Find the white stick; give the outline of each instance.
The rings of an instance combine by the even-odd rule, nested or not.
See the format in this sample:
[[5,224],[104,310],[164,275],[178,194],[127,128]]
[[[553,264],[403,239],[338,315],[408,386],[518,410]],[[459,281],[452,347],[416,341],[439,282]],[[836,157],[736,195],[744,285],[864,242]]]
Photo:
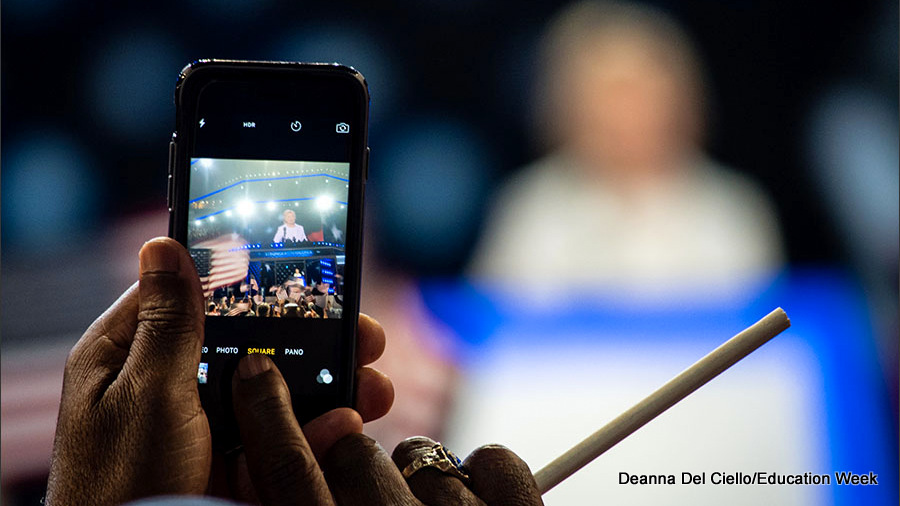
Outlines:
[[745,357],[790,326],[790,321],[782,308],[777,308],[755,324],[730,339],[635,405],[534,474],[534,478],[542,495],[672,406]]

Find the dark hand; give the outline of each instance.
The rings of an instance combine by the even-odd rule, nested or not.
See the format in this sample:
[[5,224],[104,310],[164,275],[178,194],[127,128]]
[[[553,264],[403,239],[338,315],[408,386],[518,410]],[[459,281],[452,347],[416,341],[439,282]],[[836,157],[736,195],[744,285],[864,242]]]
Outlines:
[[[278,370],[266,356],[250,356],[241,360],[233,383],[235,406],[246,454],[246,465],[259,503],[268,506],[295,505],[417,505],[541,505],[541,497],[529,467],[510,450],[494,445],[480,447],[466,459],[464,465],[470,477],[468,486],[458,478],[429,467],[420,470],[405,480],[400,470],[409,464],[415,449],[436,444],[428,438],[411,438],[398,445],[392,458],[373,440],[362,434],[353,433],[337,440],[338,434],[350,431],[333,429],[342,422],[324,419],[328,414],[300,429],[292,412],[289,394]],[[306,440],[313,434],[330,442],[330,448],[314,445]],[[320,436],[324,432],[331,432],[328,438]]]
[[[470,476],[467,484],[460,479],[430,466],[422,468],[406,479],[410,489],[417,499],[428,505],[515,505],[519,506],[543,504],[542,500],[532,473],[526,463],[510,450],[500,445],[485,445],[474,450],[462,464],[463,470]],[[394,450],[392,458],[398,470],[406,469],[412,462],[419,451],[433,447],[437,443],[426,437],[414,437],[401,442]]]
[[355,433],[335,443],[323,461],[326,479],[338,505],[364,505],[457,506],[478,505],[501,506],[535,506],[543,503],[532,474],[526,463],[507,448],[497,445],[482,446],[471,453],[463,463],[463,468],[470,478],[466,484],[460,478],[431,467],[424,467],[405,480],[401,471],[411,463],[417,449],[434,447],[435,441],[424,437],[411,438],[399,443],[391,458],[373,439]]
[[393,387],[388,377],[373,369],[365,366],[377,360],[385,349],[385,333],[377,321],[365,315],[360,315],[358,327],[357,360],[357,409],[341,408],[330,411],[300,427],[293,413],[288,388],[274,363],[265,355],[249,355],[240,361],[232,383],[234,408],[241,434],[244,451],[225,463],[228,485],[228,496],[246,503],[277,504],[332,504],[317,461],[339,440],[350,434],[361,434],[363,423],[379,418],[388,412],[393,401]]
[[204,313],[201,286],[191,259],[186,250],[171,239],[155,239],[145,244],[140,253],[141,281],[127,290],[86,332],[72,350],[67,360],[46,504],[79,504],[110,505],[153,494],[199,494],[205,491],[209,475],[211,451],[208,423],[200,404],[196,379],[203,333]]
[[[141,250],[141,279],[92,324],[73,349],[67,361],[46,504],[118,504],[137,498],[160,494],[202,494],[208,486],[212,456],[208,423],[198,398],[197,376],[204,321],[202,292],[192,260],[183,247],[171,239],[161,238],[147,242]],[[324,452],[336,439],[361,430],[361,419],[374,419],[388,412],[393,399],[393,388],[388,378],[372,369],[361,368],[358,372],[359,413],[346,409],[332,411],[308,424],[308,438],[315,451]],[[358,354],[361,365],[375,360],[384,349],[384,332],[375,320],[360,316]]]

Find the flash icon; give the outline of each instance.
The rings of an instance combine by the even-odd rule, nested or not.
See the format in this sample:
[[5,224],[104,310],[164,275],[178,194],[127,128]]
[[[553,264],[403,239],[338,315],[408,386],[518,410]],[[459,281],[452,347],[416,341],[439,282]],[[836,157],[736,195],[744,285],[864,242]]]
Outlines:
[[199,121],[199,127],[202,128],[204,127],[205,123],[205,118],[201,118]]

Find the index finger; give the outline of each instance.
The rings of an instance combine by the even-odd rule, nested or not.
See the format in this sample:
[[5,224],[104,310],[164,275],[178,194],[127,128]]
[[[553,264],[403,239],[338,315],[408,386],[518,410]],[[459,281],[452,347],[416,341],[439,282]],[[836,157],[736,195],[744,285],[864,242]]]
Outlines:
[[383,448],[374,440],[362,434],[351,434],[336,442],[324,457],[322,465],[328,476],[328,482],[339,505],[354,505],[363,504],[375,506],[423,506],[409,488],[402,475]]
[[532,472],[526,463],[510,450],[500,445],[485,445],[472,452],[467,458],[464,463],[470,477],[470,489],[490,506],[502,506],[543,505],[542,499]]
[[240,360],[232,383],[234,408],[246,456],[247,466],[253,486],[261,502],[268,506],[303,504],[326,506],[334,504],[323,475],[294,415],[287,386],[280,373],[269,358],[263,355],[251,354]]
[[383,328],[379,322],[366,314],[360,313],[358,321],[358,333],[357,366],[364,366],[369,364],[380,358],[384,351],[386,343],[385,332]]

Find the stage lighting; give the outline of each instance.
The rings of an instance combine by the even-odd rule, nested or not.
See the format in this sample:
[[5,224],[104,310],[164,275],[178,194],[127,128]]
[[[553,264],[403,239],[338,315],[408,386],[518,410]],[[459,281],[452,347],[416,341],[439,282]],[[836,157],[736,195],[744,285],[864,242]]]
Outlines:
[[271,201],[267,203],[267,209],[271,211],[275,210],[276,209],[276,205],[275,202]]
[[202,225],[202,221],[200,219],[196,219],[194,222],[195,226],[199,226]]
[[254,205],[252,201],[248,200],[241,200],[237,205],[237,209],[238,213],[242,216],[248,216],[252,213],[254,209]]
[[212,159],[206,158],[202,158],[199,162],[202,167],[205,168],[210,168],[213,164],[213,163]]
[[225,211],[225,216],[227,217],[231,217],[233,214],[231,210],[230,209]]
[[215,216],[209,216],[209,218],[208,218],[210,222],[214,222],[215,220]]
[[326,196],[321,196],[316,199],[316,207],[318,210],[323,212],[329,210],[332,206],[334,202],[330,197]]

